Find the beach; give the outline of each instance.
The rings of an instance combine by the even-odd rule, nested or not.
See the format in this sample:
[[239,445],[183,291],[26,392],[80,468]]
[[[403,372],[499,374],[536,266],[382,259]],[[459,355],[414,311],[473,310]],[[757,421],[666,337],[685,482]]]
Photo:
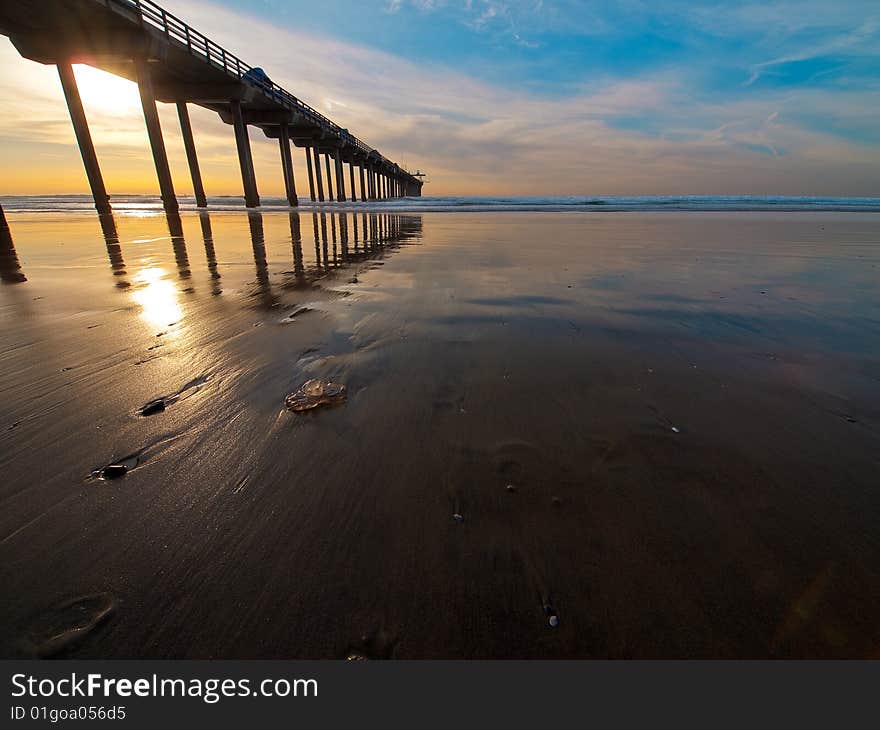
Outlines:
[[[4,657],[127,658],[824,658],[880,656],[880,331],[880,218],[864,211],[423,211],[398,209],[182,212],[178,221],[149,208],[117,214],[110,225],[83,211],[6,210],[15,252],[4,252],[0,291],[0,651]],[[301,413],[287,410],[284,399],[311,378],[345,385],[345,400]]]

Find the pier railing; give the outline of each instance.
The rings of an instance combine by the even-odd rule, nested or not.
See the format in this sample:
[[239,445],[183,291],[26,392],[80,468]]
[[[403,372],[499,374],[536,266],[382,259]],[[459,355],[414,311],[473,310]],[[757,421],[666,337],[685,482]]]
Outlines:
[[368,156],[375,156],[379,161],[391,164],[380,153],[277,84],[258,74],[250,73],[253,68],[151,0],[98,0],[109,8],[128,16],[133,12],[137,21],[142,27],[147,26],[158,31],[174,44],[238,80],[258,88],[266,95],[282,106],[297,112],[325,130]]

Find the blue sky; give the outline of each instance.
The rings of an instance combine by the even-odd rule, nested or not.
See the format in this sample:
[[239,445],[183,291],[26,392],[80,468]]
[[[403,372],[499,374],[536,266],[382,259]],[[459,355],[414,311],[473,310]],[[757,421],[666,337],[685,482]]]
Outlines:
[[[396,160],[430,170],[435,193],[572,194],[724,193],[880,195],[880,2],[813,0],[741,3],[544,0],[334,0],[165,0],[164,6],[214,38]],[[226,130],[207,118],[200,123],[205,144],[224,146]],[[279,183],[266,173],[271,188]]]
[[880,75],[880,2],[805,0],[794,2],[596,2],[567,0],[325,0],[319,5],[299,0],[222,0],[222,4],[298,30],[306,30],[393,53],[416,63],[437,63],[491,83],[550,97],[566,95],[595,80],[636,78],[669,70],[687,72],[696,93],[743,99],[767,90],[810,87],[819,89],[879,87]]

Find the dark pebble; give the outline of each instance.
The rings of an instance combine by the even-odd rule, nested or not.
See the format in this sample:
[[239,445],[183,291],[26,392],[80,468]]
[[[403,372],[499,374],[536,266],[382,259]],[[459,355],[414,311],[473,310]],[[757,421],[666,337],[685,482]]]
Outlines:
[[141,408],[140,413],[143,416],[149,416],[158,413],[164,412],[166,408],[165,400],[161,398],[149,402]]

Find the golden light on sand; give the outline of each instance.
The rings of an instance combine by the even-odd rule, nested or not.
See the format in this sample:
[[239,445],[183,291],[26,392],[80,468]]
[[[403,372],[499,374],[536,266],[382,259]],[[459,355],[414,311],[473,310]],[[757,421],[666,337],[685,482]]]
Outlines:
[[135,112],[139,112],[141,107],[137,85],[133,82],[123,78],[86,65],[74,64],[74,70],[78,86],[84,105],[89,108],[99,110],[103,113],[119,116],[127,116]]
[[152,326],[163,328],[178,321],[183,313],[178,301],[178,293],[174,284],[165,278],[166,272],[161,267],[149,267],[138,272],[133,279],[137,287],[133,293],[133,298],[142,308],[141,317]]

